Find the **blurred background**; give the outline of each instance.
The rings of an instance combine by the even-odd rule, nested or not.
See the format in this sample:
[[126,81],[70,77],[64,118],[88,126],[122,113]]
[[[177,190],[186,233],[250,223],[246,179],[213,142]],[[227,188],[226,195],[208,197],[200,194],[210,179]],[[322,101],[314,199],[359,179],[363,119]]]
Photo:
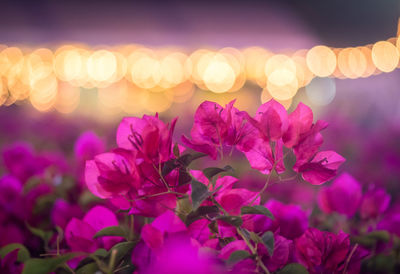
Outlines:
[[326,147],[334,148],[349,159],[347,166],[355,173],[366,168],[361,166],[360,159],[373,159],[384,166],[396,170],[399,152],[400,91],[399,32],[400,2],[396,0],[328,1],[253,0],[245,1],[49,1],[1,1],[0,7],[0,143],[6,144],[16,140],[32,141],[40,148],[46,149],[57,146],[65,151],[70,151],[75,139],[85,130],[92,130],[103,136],[113,146],[115,129],[123,116],[159,113],[167,119],[180,115],[177,138],[191,127],[193,112],[203,100],[210,100],[225,104],[234,98],[238,108],[254,113],[260,104],[274,98],[291,111],[301,101],[311,106],[315,113],[315,119],[326,119],[332,126],[326,133]]

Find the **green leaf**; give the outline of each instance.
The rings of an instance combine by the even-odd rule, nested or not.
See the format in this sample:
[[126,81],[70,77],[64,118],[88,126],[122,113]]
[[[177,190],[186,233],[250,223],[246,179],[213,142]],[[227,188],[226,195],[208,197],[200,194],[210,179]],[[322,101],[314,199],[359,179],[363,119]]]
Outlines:
[[[75,269],[75,270],[79,270],[88,264],[95,262],[94,257],[92,256],[88,256],[80,261],[78,265]],[[96,257],[101,257],[101,259],[106,257],[108,255],[108,251],[106,249],[102,248],[98,249],[91,255],[94,255]],[[87,271],[86,273],[88,273]],[[89,273],[91,273],[90,271]]]
[[76,274],[81,274],[94,273],[99,270],[99,269],[96,262],[91,262],[93,263],[89,263],[81,267],[76,270]]
[[394,273],[398,273],[398,271],[396,272],[396,258],[394,254],[387,255],[383,254],[379,254],[377,255],[372,257],[372,258],[365,260],[362,264],[361,270],[360,273]]
[[255,205],[253,206],[243,206],[241,209],[241,213],[242,215],[249,214],[255,214],[264,215],[268,217],[273,220],[274,220],[274,217],[272,213],[265,207],[261,205]]
[[357,243],[366,247],[373,247],[379,242],[388,242],[390,239],[390,235],[387,231],[383,230],[379,230],[381,231],[374,231],[364,235],[354,236],[350,239],[353,243]]
[[209,224],[208,225],[209,228],[212,233],[216,233],[217,235],[218,231],[218,225],[216,221],[215,220],[213,221]]
[[223,168],[215,167],[204,168],[203,173],[211,182],[213,176],[217,175],[218,174],[224,172],[233,171],[233,168],[230,166],[228,165]]
[[309,273],[306,268],[302,265],[297,263],[292,263],[285,266],[285,267],[278,272],[278,274],[307,274]]
[[217,206],[200,206],[198,209],[189,213],[186,218],[186,224],[189,225],[195,221],[202,218],[203,216],[210,215],[215,215],[219,213],[219,210]]
[[378,231],[373,231],[369,233],[366,235],[367,237],[375,239],[380,241],[387,242],[390,240],[390,233],[385,230],[376,230]]
[[124,237],[126,240],[127,236],[127,231],[123,228],[119,226],[112,226],[104,228],[97,232],[93,238],[96,238],[106,236],[117,236]]
[[32,209],[33,214],[39,214],[49,212],[53,206],[54,203],[57,197],[55,195],[51,194],[47,195],[45,195],[41,196],[37,199],[35,204],[33,210]]
[[223,247],[232,242],[238,240],[234,237],[226,237],[224,238],[219,238],[219,242],[221,246],[222,247]]
[[22,274],[46,274],[54,271],[60,266],[77,255],[78,254],[72,253],[68,254],[67,254],[57,257],[41,259],[36,258],[25,261],[23,270]]
[[237,250],[233,252],[232,252],[227,261],[227,265],[231,267],[240,261],[248,258],[252,256],[250,254],[248,251],[244,250]]
[[179,173],[178,186],[180,186],[190,183],[192,178],[190,174],[187,172],[185,168],[179,168]]
[[100,257],[106,257],[108,255],[108,251],[107,250],[103,248],[100,248],[98,249],[92,254],[97,256]]
[[185,167],[189,166],[190,163],[195,160],[203,157],[207,156],[207,154],[201,153],[194,153],[192,154],[186,154],[181,156],[176,160],[180,163]]
[[23,245],[19,243],[12,243],[5,246],[0,249],[0,256],[2,259],[8,254],[13,251],[19,248],[17,260],[20,262],[24,262],[30,258],[30,254],[27,248]]
[[273,232],[269,231],[268,231],[264,233],[261,238],[262,242],[266,248],[271,258],[273,256],[274,248],[274,236]]
[[205,199],[206,199],[210,196],[210,192],[208,190],[207,186],[202,183],[198,181],[193,179],[191,183],[192,191],[191,196],[192,200],[193,210],[197,210],[197,209]]
[[176,159],[172,159],[167,161],[163,164],[162,170],[162,174],[163,176],[167,176],[170,172],[179,166],[176,162]]
[[117,250],[117,253],[115,259],[115,265],[118,265],[121,260],[122,260],[124,256],[128,254],[128,252],[132,251],[136,243],[137,242],[122,242],[115,245],[110,249],[106,258],[109,260],[113,251],[113,250]]
[[26,224],[27,228],[29,229],[31,233],[40,238],[44,241],[44,242],[46,246],[49,240],[50,240],[53,235],[53,231],[45,231],[41,229],[37,228],[35,228],[31,226],[27,223]]
[[219,216],[217,219],[232,225],[236,227],[238,227],[242,225],[243,223],[243,221],[241,217],[239,216]]

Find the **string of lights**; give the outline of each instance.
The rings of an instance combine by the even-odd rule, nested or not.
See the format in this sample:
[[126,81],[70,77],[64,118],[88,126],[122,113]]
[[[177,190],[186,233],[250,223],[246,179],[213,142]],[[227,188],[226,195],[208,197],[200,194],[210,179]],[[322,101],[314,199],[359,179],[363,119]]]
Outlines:
[[208,91],[227,94],[240,90],[246,82],[251,82],[262,88],[261,101],[265,101],[272,97],[289,107],[292,99],[300,88],[307,86],[314,77],[327,77],[343,79],[352,79],[363,78],[382,73],[388,73],[399,67],[400,47],[400,19],[399,21],[397,37],[365,46],[342,48],[335,48],[319,45],[307,50],[299,50],[291,52],[275,53],[261,47],[251,47],[243,49],[223,48],[218,50],[200,49],[190,52],[177,48],[150,48],[139,45],[125,45],[112,47],[90,48],[81,44],[65,45],[53,50],[48,48],[31,48],[0,45],[0,105],[6,106],[23,101],[29,100],[32,105],[41,112],[55,109],[63,113],[69,113],[75,110],[80,101],[80,94],[87,89],[97,88],[99,101],[111,107],[120,107],[124,112],[156,111],[165,111],[174,103],[183,103],[190,99],[196,87]]

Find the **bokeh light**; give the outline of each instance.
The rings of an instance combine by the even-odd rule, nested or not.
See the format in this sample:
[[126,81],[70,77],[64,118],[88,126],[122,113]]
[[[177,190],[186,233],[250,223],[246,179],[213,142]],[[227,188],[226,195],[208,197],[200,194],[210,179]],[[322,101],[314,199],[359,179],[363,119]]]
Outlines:
[[315,77],[310,83],[310,84],[305,87],[306,94],[309,99],[312,103],[316,105],[323,106],[328,104],[331,103],[334,98],[336,94],[336,87],[335,80],[332,78],[325,78]]
[[309,50],[306,57],[307,64],[309,69],[317,76],[321,77],[325,77],[331,75],[334,71],[336,67],[336,57],[334,52],[328,47],[320,45],[321,46],[316,46]]
[[375,43],[372,49],[372,59],[376,67],[380,70],[384,72],[390,72],[394,70],[397,66],[399,62],[399,52],[396,46],[389,42],[385,41],[380,41],[376,43]]

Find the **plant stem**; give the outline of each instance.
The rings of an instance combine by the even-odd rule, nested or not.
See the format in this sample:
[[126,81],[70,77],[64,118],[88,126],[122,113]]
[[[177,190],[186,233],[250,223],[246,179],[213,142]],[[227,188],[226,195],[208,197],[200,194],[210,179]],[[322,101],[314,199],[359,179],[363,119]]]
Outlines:
[[346,258],[345,266],[343,270],[343,274],[345,274],[347,271],[348,265],[351,259],[351,258],[354,254],[358,246],[358,244],[355,244],[355,245],[351,251],[347,259]]
[[264,264],[261,259],[259,255],[258,255],[256,250],[243,233],[241,229],[242,228],[237,228],[237,231],[238,233],[246,243],[250,250],[253,255],[255,255],[256,261],[257,261],[257,265],[261,267],[264,271],[266,274],[270,274],[270,273],[268,269]]
[[113,270],[115,263],[117,252],[116,248],[115,250],[114,248],[112,251],[110,260],[108,269],[108,273],[111,274],[113,273]]
[[[152,165],[153,167],[160,177],[161,180],[164,184],[168,191],[170,191],[169,185],[168,184],[165,180],[160,169],[162,168],[158,169],[154,164],[153,162]],[[161,167],[160,164],[159,166]]]
[[261,195],[267,188],[272,175],[272,173],[275,167],[275,164],[274,164],[271,171],[270,172],[267,178],[266,182],[263,187],[257,194],[249,204],[250,206],[253,205],[253,204]]

